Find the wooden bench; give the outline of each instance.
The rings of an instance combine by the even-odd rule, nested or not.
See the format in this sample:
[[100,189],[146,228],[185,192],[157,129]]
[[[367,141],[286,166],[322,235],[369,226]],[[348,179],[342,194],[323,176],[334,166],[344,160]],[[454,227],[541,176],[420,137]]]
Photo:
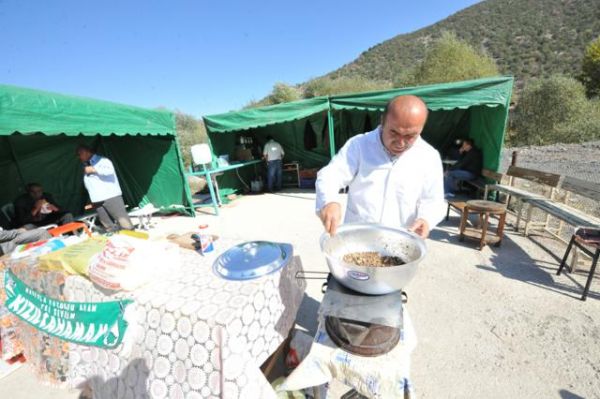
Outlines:
[[[560,222],[558,229],[554,231],[544,226],[544,230],[548,232],[563,241],[564,241],[560,234],[564,223],[568,224],[575,227],[585,227],[600,228],[600,219],[587,214],[566,204],[572,192],[596,201],[600,201],[600,184],[585,181],[577,178],[566,176],[562,184],[562,189],[567,192],[564,203],[558,202],[551,199],[530,198],[523,200],[530,206],[528,212],[528,217],[530,217],[533,208],[537,208],[558,219]],[[529,234],[529,228],[525,228],[525,235]]]
[[[527,231],[532,224],[540,224],[546,228],[549,221],[547,216],[545,222],[533,222],[531,219],[531,207],[525,218],[523,215],[523,208],[527,200],[537,199],[542,200],[547,199],[554,200],[557,191],[561,186],[563,179],[561,175],[514,166],[510,166],[506,174],[509,178],[508,184],[492,184],[486,185],[484,192],[484,198],[487,198],[489,193],[495,191],[499,193],[503,193],[507,195],[506,204],[509,204],[511,199],[515,199],[516,205],[515,213],[517,217],[514,230],[519,231],[521,219],[525,222],[525,230]],[[516,179],[522,179],[541,184],[550,188],[550,194],[546,195],[530,192],[524,189],[516,187]]]
[[487,201],[487,193],[485,190],[486,186],[490,185],[492,181],[496,184],[501,183],[504,176],[503,174],[487,169],[482,169],[481,176],[476,179],[472,180],[466,180],[461,182],[464,184],[470,186],[474,189],[476,193],[476,198],[481,196],[478,194],[483,194],[483,199]]

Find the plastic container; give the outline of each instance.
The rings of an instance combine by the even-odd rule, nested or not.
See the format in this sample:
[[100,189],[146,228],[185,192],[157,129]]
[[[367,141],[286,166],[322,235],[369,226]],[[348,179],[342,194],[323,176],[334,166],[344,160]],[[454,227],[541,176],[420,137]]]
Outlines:
[[199,225],[200,232],[191,236],[195,242],[195,247],[198,252],[203,255],[210,252],[214,250],[212,235],[209,234],[207,230],[209,225]]

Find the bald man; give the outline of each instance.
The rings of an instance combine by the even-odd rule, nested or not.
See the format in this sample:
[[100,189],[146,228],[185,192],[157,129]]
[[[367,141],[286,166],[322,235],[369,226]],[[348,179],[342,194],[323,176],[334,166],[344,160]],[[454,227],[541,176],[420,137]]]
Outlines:
[[382,116],[382,123],[375,130],[355,136],[348,140],[327,166],[319,171],[316,183],[316,208],[327,232],[334,235],[342,219],[340,189],[349,187],[344,223],[356,222],[377,223],[392,227],[408,228],[424,238],[428,237],[430,230],[442,220],[446,209],[443,187],[443,169],[439,153],[420,137],[428,115],[426,104],[416,96],[398,96],[388,103]]

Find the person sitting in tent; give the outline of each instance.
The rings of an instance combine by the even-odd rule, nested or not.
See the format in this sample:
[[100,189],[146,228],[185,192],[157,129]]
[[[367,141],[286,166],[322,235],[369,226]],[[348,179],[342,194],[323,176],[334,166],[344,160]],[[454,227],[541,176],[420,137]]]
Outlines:
[[62,210],[60,206],[54,200],[51,194],[44,192],[43,187],[37,183],[30,183],[26,185],[27,192],[18,197],[14,202],[15,216],[13,223],[16,226],[22,227],[27,230],[31,230],[49,224],[65,224],[73,221],[73,217],[71,213]]
[[264,147],[263,152],[263,157],[267,163],[267,183],[268,191],[272,192],[275,187],[276,192],[282,189],[282,160],[285,154],[284,150],[280,144],[274,140],[272,136],[267,136],[267,142]]
[[450,197],[454,196],[459,181],[468,181],[476,179],[481,175],[482,163],[483,163],[482,154],[478,148],[474,146],[474,140],[467,138],[463,142],[459,150],[459,158],[457,162],[449,168],[449,170],[444,173],[444,189],[446,197]]
[[96,154],[92,148],[86,145],[79,145],[76,151],[79,158],[83,164],[84,172],[84,184],[102,225],[107,231],[112,232],[122,229],[133,230],[133,226],[125,207],[120,186],[113,163],[109,159]]
[[18,245],[35,242],[51,238],[51,236],[46,229],[40,228],[31,230],[19,229],[5,230],[0,227],[0,255],[8,254],[12,252],[15,248]]

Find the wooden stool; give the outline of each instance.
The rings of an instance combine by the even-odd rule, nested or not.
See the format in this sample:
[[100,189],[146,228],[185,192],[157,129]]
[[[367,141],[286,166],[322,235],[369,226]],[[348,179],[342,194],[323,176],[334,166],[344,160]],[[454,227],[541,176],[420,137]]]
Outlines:
[[463,211],[465,206],[468,199],[464,198],[459,198],[457,199],[449,199],[448,202],[446,217],[446,221],[450,220],[449,219],[450,209],[453,208],[459,213],[462,214]]
[[[482,200],[471,200],[466,202],[462,214],[460,228],[460,241],[464,241],[465,236],[472,238],[479,239],[479,249],[481,250],[485,245],[494,243],[496,247],[501,245],[505,223],[506,211],[506,205],[492,201]],[[473,213],[479,215],[481,229],[475,228],[467,228],[468,215]],[[498,225],[495,233],[488,231],[489,219],[490,215],[499,215],[499,220]]]
[[[597,263],[600,256],[600,229],[588,228],[578,228],[575,232],[572,237],[559,267],[557,275],[560,275],[566,263],[569,254],[573,246],[574,245],[587,254],[592,257],[592,264],[582,296],[580,300],[585,301],[588,294],[592,279],[594,275]],[[585,247],[593,248],[591,250]]]
[[74,232],[81,229],[91,238],[92,234],[84,222],[73,222],[72,223],[68,223],[48,230],[48,233],[54,237],[62,235],[69,232]]

